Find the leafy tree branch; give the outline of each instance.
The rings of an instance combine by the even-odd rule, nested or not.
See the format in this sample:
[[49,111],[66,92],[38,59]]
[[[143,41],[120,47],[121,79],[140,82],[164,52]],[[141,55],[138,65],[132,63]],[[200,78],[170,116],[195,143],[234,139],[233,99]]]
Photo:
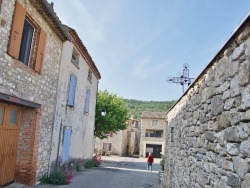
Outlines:
[[[95,122],[95,129],[94,134],[95,136],[101,138],[99,139],[107,138],[107,134],[111,132],[115,133],[117,131],[126,129],[126,122],[128,119],[128,109],[127,105],[123,100],[123,99],[119,97],[115,94],[110,93],[109,94],[107,90],[103,91],[99,91],[97,97],[96,113]],[[106,116],[102,116],[101,113],[104,108],[106,111]]]

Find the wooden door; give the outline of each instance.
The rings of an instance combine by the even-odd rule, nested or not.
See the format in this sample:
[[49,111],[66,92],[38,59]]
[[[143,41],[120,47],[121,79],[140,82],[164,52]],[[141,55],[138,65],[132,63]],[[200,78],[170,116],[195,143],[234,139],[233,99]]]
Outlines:
[[20,126],[21,111],[20,107],[15,106],[2,103],[0,103],[0,188],[2,184],[3,185],[13,182],[15,178],[14,176],[15,174],[15,169],[17,154],[18,139]]

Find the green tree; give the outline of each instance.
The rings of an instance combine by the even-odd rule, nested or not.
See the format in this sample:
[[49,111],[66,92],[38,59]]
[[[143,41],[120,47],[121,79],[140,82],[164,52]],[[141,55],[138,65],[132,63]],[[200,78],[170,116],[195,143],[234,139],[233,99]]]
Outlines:
[[[101,138],[99,139],[107,138],[107,134],[111,132],[111,131],[114,133],[120,130],[122,130],[126,129],[126,122],[128,119],[128,109],[127,105],[123,100],[123,99],[119,97],[115,94],[110,93],[109,94],[107,90],[103,91],[99,91],[97,97],[96,113],[95,122],[95,129],[94,134],[95,136]],[[106,116],[101,116],[102,109],[106,109]]]

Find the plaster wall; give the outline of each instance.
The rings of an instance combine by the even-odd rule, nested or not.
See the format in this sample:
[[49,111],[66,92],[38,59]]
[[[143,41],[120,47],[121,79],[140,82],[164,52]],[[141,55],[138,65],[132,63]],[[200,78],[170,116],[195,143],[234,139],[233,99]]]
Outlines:
[[[52,166],[56,164],[57,156],[59,156],[59,164],[62,156],[63,144],[63,129],[70,128],[72,131],[70,143],[70,161],[74,161],[76,159],[88,159],[92,158],[93,152],[93,142],[94,126],[95,114],[96,98],[98,81],[94,74],[92,76],[92,82],[87,78],[88,74],[89,67],[85,60],[80,56],[78,66],[71,62],[72,55],[73,49],[73,44],[67,40],[63,45],[63,49],[61,62],[61,66],[59,76],[59,81],[57,94],[57,104],[53,136],[53,141],[51,159]],[[67,105],[68,94],[70,78],[70,74],[74,74],[77,78],[77,82],[76,86],[74,108]],[[91,89],[90,95],[90,99],[89,112],[85,114],[84,109],[87,89]]]

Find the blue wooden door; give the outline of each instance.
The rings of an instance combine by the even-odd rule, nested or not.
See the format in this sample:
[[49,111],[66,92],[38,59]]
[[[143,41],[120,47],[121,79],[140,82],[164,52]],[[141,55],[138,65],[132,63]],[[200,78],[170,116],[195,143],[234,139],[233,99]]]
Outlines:
[[66,129],[64,130],[63,145],[62,158],[62,162],[68,161],[69,160],[70,144],[71,133],[71,129]]

